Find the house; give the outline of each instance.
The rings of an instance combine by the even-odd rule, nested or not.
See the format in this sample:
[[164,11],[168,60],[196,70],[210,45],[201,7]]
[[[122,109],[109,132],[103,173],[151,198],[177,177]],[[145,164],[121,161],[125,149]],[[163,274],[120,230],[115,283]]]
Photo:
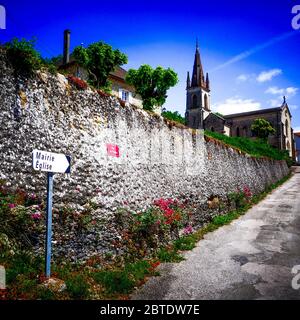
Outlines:
[[252,132],[251,127],[254,121],[259,118],[269,121],[275,130],[275,134],[269,137],[269,144],[281,150],[287,150],[292,158],[294,154],[294,136],[291,124],[292,117],[287,103],[285,97],[282,106],[275,108],[235,114],[223,116],[211,111],[211,88],[208,73],[204,76],[199,47],[197,42],[192,78],[190,80],[190,73],[187,74],[186,99],[186,123],[188,127],[196,129],[204,129],[234,137],[236,136],[240,137],[255,138],[255,134]]
[[[126,77],[127,71],[121,67],[117,66],[114,71],[111,72],[108,79],[112,84],[112,95],[113,95],[119,98],[123,101],[128,104],[135,105],[136,107],[143,108],[143,104],[141,96],[137,94],[134,87],[126,83],[125,79]],[[82,67],[77,63],[70,53],[70,38],[71,34],[70,30],[64,30],[64,43],[63,58],[59,66],[59,70],[62,70],[67,73],[74,76],[86,81],[88,80],[88,72]],[[161,107],[155,107],[153,111],[161,115]]]
[[300,132],[296,132],[295,134],[294,132],[295,148],[295,157],[296,161],[300,166]]

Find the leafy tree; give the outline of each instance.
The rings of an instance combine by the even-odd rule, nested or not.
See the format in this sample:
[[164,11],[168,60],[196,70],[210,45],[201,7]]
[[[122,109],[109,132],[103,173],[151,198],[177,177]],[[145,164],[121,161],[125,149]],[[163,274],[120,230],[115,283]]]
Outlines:
[[35,50],[35,46],[36,40],[34,39],[30,40],[14,38],[13,40],[5,44],[7,51],[7,55],[9,60],[14,68],[15,72],[23,76],[28,77],[32,76],[35,71],[40,69],[42,65],[42,60],[40,54]]
[[135,87],[137,93],[142,97],[144,109],[152,111],[155,105],[162,106],[165,102],[167,97],[166,93],[168,89],[174,86],[178,83],[178,76],[171,68],[165,69],[161,67],[157,67],[156,69],[152,69],[150,65],[142,65],[138,70],[130,69],[126,77],[126,82],[131,85]]
[[185,118],[180,115],[178,111],[173,112],[171,111],[167,111],[165,108],[162,113],[162,116],[167,119],[170,120],[183,124],[185,124]]
[[86,48],[79,46],[74,49],[73,55],[78,64],[83,67],[88,71],[89,77],[89,82],[96,87],[108,88],[110,85],[108,78],[109,74],[118,66],[125,64],[128,62],[127,56],[118,50],[113,50],[111,46],[102,42],[97,42],[90,45]]
[[258,137],[266,141],[268,140],[269,135],[274,134],[276,131],[268,121],[264,119],[256,119],[253,123],[251,127],[251,129],[257,136]]

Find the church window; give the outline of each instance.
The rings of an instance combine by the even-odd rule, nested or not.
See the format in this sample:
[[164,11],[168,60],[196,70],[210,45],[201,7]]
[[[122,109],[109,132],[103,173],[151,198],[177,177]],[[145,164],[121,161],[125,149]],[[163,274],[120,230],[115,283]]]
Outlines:
[[285,121],[286,136],[287,138],[289,135],[289,127],[288,120]]
[[192,100],[192,104],[193,108],[197,108],[198,106],[197,107],[198,101],[197,96],[195,95],[193,95]]
[[212,126],[210,131],[212,132],[215,132],[214,126],[213,128]]
[[240,129],[241,128],[237,127],[236,132],[236,136],[239,137],[240,137]]
[[248,129],[246,125],[244,128],[243,126],[243,136],[246,137],[248,136]]

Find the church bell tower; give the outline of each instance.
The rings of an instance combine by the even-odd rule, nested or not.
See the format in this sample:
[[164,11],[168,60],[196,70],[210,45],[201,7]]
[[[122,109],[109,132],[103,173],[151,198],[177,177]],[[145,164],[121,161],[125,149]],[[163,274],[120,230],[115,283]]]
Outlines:
[[206,77],[204,77],[204,74],[200,56],[200,52],[197,39],[194,64],[192,77],[191,79],[188,71],[187,78],[187,84],[186,89],[187,93],[186,108],[186,112],[185,117],[187,126],[194,129],[204,129],[204,119],[208,116],[211,111],[210,106],[210,85],[208,73],[206,73]]

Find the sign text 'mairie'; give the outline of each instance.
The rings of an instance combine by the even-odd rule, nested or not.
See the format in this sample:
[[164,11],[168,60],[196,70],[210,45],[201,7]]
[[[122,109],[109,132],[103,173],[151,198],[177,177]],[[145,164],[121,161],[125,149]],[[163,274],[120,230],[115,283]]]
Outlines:
[[58,173],[70,173],[70,167],[71,159],[70,157],[63,154],[52,153],[50,152],[38,150],[33,150],[33,169],[37,171],[49,172]]

